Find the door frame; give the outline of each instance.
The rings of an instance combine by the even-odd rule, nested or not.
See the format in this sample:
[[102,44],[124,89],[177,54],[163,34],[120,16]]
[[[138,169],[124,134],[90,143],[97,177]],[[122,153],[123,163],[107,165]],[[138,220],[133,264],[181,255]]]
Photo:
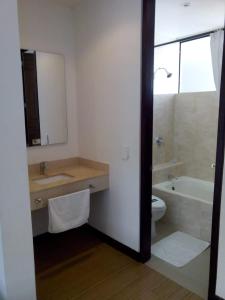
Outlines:
[[141,155],[140,168],[141,166],[140,175],[140,253],[142,261],[148,261],[151,256],[151,224],[152,206],[151,202],[152,192],[152,150],[153,128],[153,102],[154,72],[154,46],[155,24],[155,0],[143,0],[142,7],[142,58],[141,67],[142,65],[141,74]]
[[[142,54],[141,87],[141,152],[140,191],[140,250],[141,260],[146,263],[151,257],[151,223],[152,207],[151,203],[152,187],[152,174],[153,164],[152,160],[153,118],[153,105],[154,101],[153,97],[154,77],[154,45],[155,23],[155,10],[156,0],[143,0],[142,25]],[[217,300],[221,299],[216,294],[216,284],[218,256],[219,233],[220,221],[221,199],[223,179],[224,158],[225,140],[225,41],[224,44],[222,74],[219,110],[216,159],[215,180],[214,192],[211,245],[209,284],[208,300]],[[224,33],[224,42],[225,40],[225,31]]]
[[225,138],[225,30],[224,32],[224,39],[223,56],[222,71],[221,84],[220,95],[219,114],[218,123],[217,146],[216,160],[215,179],[214,193],[213,208],[212,229],[211,240],[211,250],[210,263],[209,286],[209,300],[217,300],[221,299],[216,294],[217,267],[218,261],[219,233],[220,235],[220,221],[221,201],[223,180],[224,160]]

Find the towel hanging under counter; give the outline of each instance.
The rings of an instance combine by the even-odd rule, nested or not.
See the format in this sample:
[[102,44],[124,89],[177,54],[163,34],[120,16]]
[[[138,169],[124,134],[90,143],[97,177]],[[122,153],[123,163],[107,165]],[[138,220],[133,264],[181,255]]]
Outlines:
[[54,198],[48,199],[48,206],[49,222],[48,231],[51,233],[58,233],[66,231],[83,225],[88,222],[90,211],[90,189],[86,189],[81,191]]

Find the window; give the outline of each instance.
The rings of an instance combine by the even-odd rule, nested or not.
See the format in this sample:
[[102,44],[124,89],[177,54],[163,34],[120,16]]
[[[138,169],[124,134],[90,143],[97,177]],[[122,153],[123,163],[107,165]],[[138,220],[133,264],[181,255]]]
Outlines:
[[195,40],[187,42],[181,43],[181,59],[180,82],[180,92],[191,92],[212,91],[216,90],[213,75],[212,62],[210,44],[210,37],[207,37]]
[[[154,94],[163,94],[193,92],[212,91],[216,90],[214,81],[212,63],[210,43],[210,36],[190,40],[188,41],[176,42],[161,46],[155,47],[154,76]],[[172,76],[168,78],[167,72],[172,73]]]
[[[173,94],[178,93],[179,70],[179,43],[173,43],[168,45],[160,47],[155,48],[154,74],[154,93],[157,94],[168,94],[172,93]],[[169,78],[167,78],[167,74],[166,72],[172,73],[172,76]]]

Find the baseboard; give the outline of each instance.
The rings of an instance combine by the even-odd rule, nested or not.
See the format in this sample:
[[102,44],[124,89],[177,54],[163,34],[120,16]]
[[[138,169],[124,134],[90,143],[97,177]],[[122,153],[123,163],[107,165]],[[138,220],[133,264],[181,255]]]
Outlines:
[[[91,232],[95,235],[102,241],[106,243],[116,249],[135,260],[139,262],[143,263],[147,262],[150,258],[150,256],[147,257],[142,255],[138,252],[123,244],[117,241],[109,236],[105,234],[88,224],[86,224],[82,226],[82,228]],[[45,237],[51,237],[55,236],[47,232],[40,235],[33,237],[34,241],[37,240],[37,241],[44,238]]]
[[123,253],[129,256],[133,259],[139,262],[145,263],[146,262],[151,258],[149,257],[143,257],[140,253],[121,243],[112,238],[105,234],[93,227],[88,224],[89,225],[86,225],[88,229],[98,236],[100,239],[109,245]]

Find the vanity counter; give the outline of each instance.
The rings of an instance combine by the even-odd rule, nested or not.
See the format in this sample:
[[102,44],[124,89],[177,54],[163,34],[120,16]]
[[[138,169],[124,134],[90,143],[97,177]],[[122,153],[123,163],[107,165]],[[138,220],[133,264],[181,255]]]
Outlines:
[[[31,209],[36,210],[47,206],[48,199],[51,198],[71,193],[85,189],[89,188],[92,193],[105,190],[109,188],[109,165],[102,163],[88,160],[81,158],[73,158],[59,161],[47,162],[47,169],[44,175],[40,175],[40,164],[30,165],[29,168],[29,177],[31,201]],[[54,176],[61,176],[67,178],[65,179],[63,178],[52,182],[48,182],[43,184],[36,182],[43,179],[54,178]]]

